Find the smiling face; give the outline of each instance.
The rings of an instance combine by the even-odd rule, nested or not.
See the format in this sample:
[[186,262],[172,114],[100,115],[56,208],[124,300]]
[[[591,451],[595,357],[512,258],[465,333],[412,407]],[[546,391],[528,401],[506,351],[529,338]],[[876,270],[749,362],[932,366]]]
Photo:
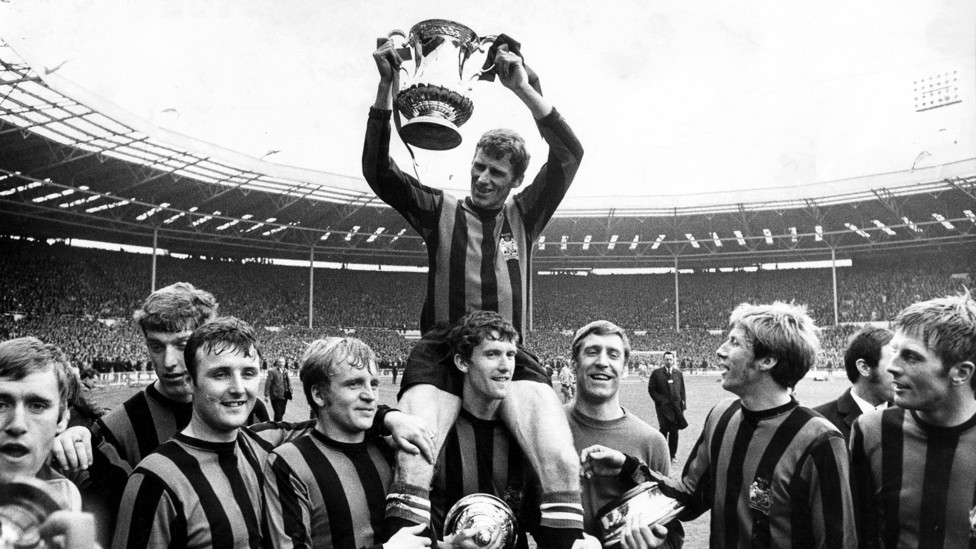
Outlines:
[[730,332],[727,339],[716,352],[718,366],[723,369],[722,374],[722,388],[741,397],[753,386],[760,376],[760,370],[757,365],[757,361],[753,351],[753,342],[752,338],[741,324],[736,324]]
[[577,375],[578,397],[594,404],[608,401],[616,397],[619,389],[620,379],[623,374],[625,362],[625,353],[623,340],[616,334],[599,335],[594,333],[585,337],[580,344],[578,356],[573,357],[574,367]]
[[244,425],[256,402],[259,384],[260,360],[255,349],[251,348],[247,356],[232,349],[221,349],[218,355],[204,345],[196,351],[196,378],[193,384],[193,415],[191,419],[191,428],[194,435],[199,438],[216,442],[234,440],[237,435],[237,429]]
[[55,436],[66,428],[68,417],[67,409],[61,410],[57,378],[52,368],[32,373],[18,380],[7,377],[0,378],[0,482],[6,482],[22,476],[34,477],[50,456]]
[[470,195],[472,203],[477,207],[487,209],[495,209],[503,206],[513,188],[518,187],[522,182],[521,178],[515,180],[514,171],[510,160],[511,154],[506,154],[501,158],[495,158],[486,154],[480,147],[476,152],[471,165],[471,190]]
[[193,330],[185,330],[180,332],[146,331],[145,335],[148,352],[157,376],[155,386],[164,396],[179,402],[189,402],[192,398],[192,391],[189,378],[184,362],[184,348]]
[[318,422],[321,431],[331,438],[341,442],[360,442],[364,439],[365,431],[371,427],[377,410],[378,382],[376,364],[371,362],[367,367],[357,367],[344,360],[331,370],[329,384],[320,384],[312,389],[312,395],[319,407]]
[[515,342],[495,339],[500,335],[496,332],[492,332],[491,337],[486,339],[473,348],[470,359],[465,359],[459,355],[455,355],[455,362],[457,367],[466,374],[464,378],[464,399],[472,398],[484,405],[490,401],[497,401],[505,398],[514,370],[514,364],[517,348]]
[[887,367],[893,378],[894,404],[898,407],[917,410],[921,412],[935,412],[946,401],[951,389],[950,378],[942,360],[938,357],[934,349],[928,347],[917,333],[898,330],[890,343],[895,355]]

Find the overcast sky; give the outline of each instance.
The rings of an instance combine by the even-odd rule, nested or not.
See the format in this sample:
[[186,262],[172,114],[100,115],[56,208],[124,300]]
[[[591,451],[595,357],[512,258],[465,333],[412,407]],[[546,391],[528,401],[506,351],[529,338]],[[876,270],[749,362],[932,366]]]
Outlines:
[[[976,5],[972,0],[924,1],[885,0],[851,1],[551,1],[542,2],[497,0],[489,2],[265,0],[151,1],[91,0],[4,0],[0,7],[0,35],[35,67],[46,67],[138,117],[183,134],[241,152],[269,161],[358,177],[366,113],[375,95],[377,75],[371,56],[377,37],[432,17],[461,21],[481,35],[506,33],[521,41],[527,63],[537,70],[547,96],[568,119],[587,151],[573,194],[578,196],[667,195],[765,187],[807,186],[831,180],[905,170],[976,157]],[[418,152],[421,173],[426,183],[454,189],[466,187],[468,165],[478,134],[491,127],[510,126],[529,136],[536,168],[544,150],[526,109],[502,85],[479,82],[473,89],[474,115],[462,131],[465,142],[453,152]],[[961,103],[916,113],[917,81],[944,81]],[[404,148],[393,149],[402,166],[410,164]]]

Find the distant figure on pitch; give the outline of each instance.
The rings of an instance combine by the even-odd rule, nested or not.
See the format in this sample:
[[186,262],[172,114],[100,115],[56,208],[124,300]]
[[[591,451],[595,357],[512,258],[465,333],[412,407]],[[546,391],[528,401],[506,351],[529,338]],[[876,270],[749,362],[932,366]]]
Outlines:
[[680,430],[686,428],[688,424],[684,416],[686,408],[686,393],[682,370],[675,366],[676,360],[674,352],[667,350],[664,354],[664,366],[656,369],[651,373],[648,383],[648,393],[654,401],[661,432],[667,439],[672,462],[676,462],[677,450]]
[[273,412],[273,421],[277,422],[283,420],[288,400],[292,399],[292,393],[288,371],[284,369],[285,364],[285,360],[282,356],[276,359],[273,367],[268,370],[265,386],[265,401],[270,398],[270,402]]

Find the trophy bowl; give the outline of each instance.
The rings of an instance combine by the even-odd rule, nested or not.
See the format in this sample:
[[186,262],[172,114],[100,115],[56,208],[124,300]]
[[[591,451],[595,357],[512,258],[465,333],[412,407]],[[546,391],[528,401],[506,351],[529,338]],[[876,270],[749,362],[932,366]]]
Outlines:
[[511,510],[505,502],[497,497],[484,493],[476,493],[464,497],[452,506],[445,517],[443,537],[456,534],[461,531],[477,527],[478,531],[474,541],[481,547],[487,547],[497,534],[503,537],[502,549],[511,549],[515,546],[518,535],[516,518]]
[[603,506],[598,513],[603,545],[607,547],[619,544],[624,530],[630,522],[637,521],[647,526],[670,522],[683,508],[676,500],[664,495],[656,482],[644,482],[630,490],[617,499]]
[[39,531],[41,525],[50,514],[62,508],[62,501],[41,481],[34,478],[21,478],[12,482],[0,484],[0,549],[13,548],[46,548]]
[[[405,47],[397,49],[404,61],[399,71],[407,73],[395,88],[394,106],[407,120],[399,130],[402,139],[409,144],[429,150],[449,150],[462,143],[458,128],[471,118],[474,106],[468,95],[472,87],[471,82],[485,71],[465,72],[465,66],[474,54],[486,51],[485,46],[493,42],[494,36],[479,38],[476,33],[465,25],[444,19],[433,19],[416,23],[408,33],[393,30],[387,37]],[[413,60],[412,71],[407,66],[406,60]]]

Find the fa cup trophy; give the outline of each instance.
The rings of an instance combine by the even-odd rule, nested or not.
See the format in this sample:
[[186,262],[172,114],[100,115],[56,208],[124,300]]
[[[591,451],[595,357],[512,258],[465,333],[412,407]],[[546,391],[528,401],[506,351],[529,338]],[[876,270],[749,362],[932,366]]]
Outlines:
[[457,501],[447,513],[444,523],[444,536],[454,535],[464,530],[476,528],[477,532],[474,541],[480,547],[487,547],[496,536],[500,536],[502,549],[511,549],[515,546],[518,536],[516,519],[512,511],[504,501],[494,495],[483,493],[475,493],[464,497]]
[[599,510],[598,514],[602,535],[602,542],[605,547],[615,546],[620,544],[624,530],[630,522],[634,521],[647,526],[666,523],[674,519],[683,508],[677,501],[664,495],[657,484],[653,482],[644,482],[624,494],[616,500],[609,503]]
[[407,73],[394,88],[394,108],[408,120],[399,129],[401,137],[408,144],[431,150],[449,150],[459,145],[462,137],[457,129],[471,117],[474,106],[469,96],[474,80],[493,68],[466,71],[465,67],[475,54],[483,54],[495,40],[494,36],[480,37],[467,26],[449,20],[433,19],[416,23],[407,34],[396,29],[388,34],[404,61],[399,71]]

